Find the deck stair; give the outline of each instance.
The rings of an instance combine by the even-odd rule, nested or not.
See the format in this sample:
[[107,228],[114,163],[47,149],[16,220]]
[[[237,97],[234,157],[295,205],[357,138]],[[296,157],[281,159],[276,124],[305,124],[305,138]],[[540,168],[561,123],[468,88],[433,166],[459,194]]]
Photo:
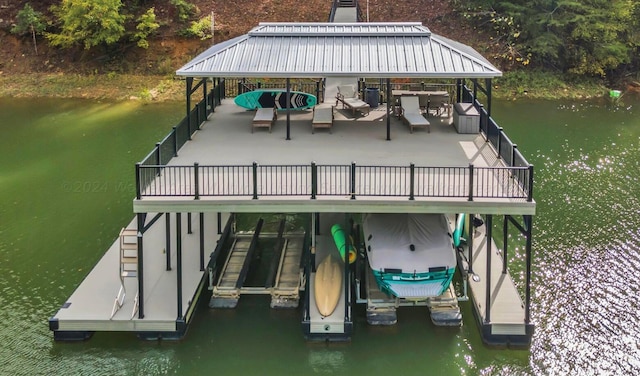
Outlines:
[[338,0],[336,5],[338,6],[336,7],[356,7],[357,5],[357,4],[356,0]]
[[[119,235],[119,276],[121,285],[115,300],[111,315],[112,319],[123,305],[126,297],[126,292],[125,279],[130,278],[137,278],[138,274],[138,231],[135,229],[131,229],[123,228]],[[138,293],[136,294],[131,315],[133,319],[138,309]]]

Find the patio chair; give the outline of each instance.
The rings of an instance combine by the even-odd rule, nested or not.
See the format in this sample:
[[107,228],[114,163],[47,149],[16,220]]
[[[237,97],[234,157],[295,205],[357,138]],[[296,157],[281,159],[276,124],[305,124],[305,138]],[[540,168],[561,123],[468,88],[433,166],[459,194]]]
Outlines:
[[416,96],[402,96],[400,99],[400,115],[403,120],[409,125],[410,129],[410,133],[413,133],[413,129],[418,127],[422,128],[426,128],[430,134],[430,123],[423,115],[419,105],[419,98]]
[[252,122],[252,134],[255,127],[264,127],[268,128],[270,134],[271,132],[271,128],[277,117],[276,108],[258,108]]
[[356,112],[357,111],[361,112],[363,116],[369,115],[370,109],[369,104],[359,99],[357,91],[355,89],[354,85],[340,85],[337,87],[338,91],[336,98],[336,107],[338,104],[338,102],[342,102],[343,108],[348,108],[351,110],[354,117]]
[[313,108],[312,131],[312,135],[316,128],[320,128],[329,129],[329,133],[331,133],[331,128],[333,124],[333,118],[334,120],[333,111],[333,106],[325,107],[327,106],[317,106]]

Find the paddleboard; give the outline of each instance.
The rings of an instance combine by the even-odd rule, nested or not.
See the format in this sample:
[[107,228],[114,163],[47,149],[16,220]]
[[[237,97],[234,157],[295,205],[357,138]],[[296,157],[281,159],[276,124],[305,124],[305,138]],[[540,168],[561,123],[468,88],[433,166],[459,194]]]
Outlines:
[[314,284],[314,292],[316,305],[321,316],[326,317],[331,315],[335,309],[339,301],[341,294],[343,276],[343,272],[341,266],[344,265],[334,258],[333,256],[329,255],[322,261],[316,270]]
[[[259,108],[276,108],[280,110],[287,109],[287,92],[283,89],[265,89],[252,91],[238,95],[234,100],[237,105],[244,108],[253,110]],[[302,92],[292,91],[290,93],[291,97],[289,109],[294,110],[300,110],[314,107],[317,103],[317,99],[314,95]]]

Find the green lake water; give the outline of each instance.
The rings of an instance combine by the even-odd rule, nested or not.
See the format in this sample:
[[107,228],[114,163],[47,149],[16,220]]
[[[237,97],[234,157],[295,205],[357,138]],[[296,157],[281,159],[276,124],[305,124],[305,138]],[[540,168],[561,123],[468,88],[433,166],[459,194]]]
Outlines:
[[[134,191],[134,163],[143,158],[183,115],[183,103],[151,104],[66,100],[0,99],[1,162],[0,175],[0,375],[161,375],[165,374],[274,375],[628,375],[640,374],[640,177],[640,100],[623,97],[623,103],[613,106],[597,102],[494,102],[493,116],[535,167],[535,196],[538,214],[534,218],[534,262],[532,286],[532,317],[537,329],[530,350],[491,349],[483,346],[468,303],[463,303],[464,325],[460,328],[437,328],[432,325],[426,309],[400,309],[396,327],[368,327],[362,306],[356,306],[354,340],[344,344],[306,343],[302,337],[300,310],[273,311],[263,297],[243,297],[236,310],[211,310],[201,303],[185,340],[174,342],[143,342],[130,333],[96,333],[90,341],[78,343],[55,343],[47,321],[70,295],[116,237],[119,229],[131,220]],[[520,248],[512,258],[512,273],[521,284],[524,262]]]

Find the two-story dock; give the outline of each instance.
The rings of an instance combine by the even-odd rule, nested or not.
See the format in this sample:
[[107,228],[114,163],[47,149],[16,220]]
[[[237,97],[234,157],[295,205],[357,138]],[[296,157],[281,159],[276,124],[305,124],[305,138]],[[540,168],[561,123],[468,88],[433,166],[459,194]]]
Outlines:
[[[489,344],[527,346],[534,331],[530,319],[531,226],[536,205],[533,199],[533,168],[491,117],[491,79],[502,73],[472,48],[437,35],[418,23],[265,23],[242,36],[213,46],[176,72],[186,81],[187,117],[136,166],[137,193],[132,205],[136,217],[49,323],[57,340],[85,339],[94,331],[131,331],[144,338],[181,338],[185,333],[198,298],[207,287],[212,290],[211,307],[234,307],[244,294],[271,294],[273,308],[302,306],[302,329],[308,339],[344,340],[352,337],[352,304],[367,304],[368,321],[374,325],[381,316],[391,325],[397,307],[405,305],[429,306],[434,322],[448,306],[455,313],[459,304],[471,304],[484,341]],[[460,212],[483,220],[471,227],[467,242],[458,249],[458,267],[471,302],[449,290],[445,296],[420,302],[392,298],[378,291],[367,270],[365,257],[359,252],[354,268],[345,267],[342,297],[332,316],[319,317],[311,292],[317,264],[328,248],[331,223],[342,223],[356,248],[361,248],[358,220],[364,213],[443,213],[453,222]],[[332,111],[331,130],[313,129],[314,110],[280,109],[269,129],[252,129],[256,113],[236,106],[230,98],[256,87],[260,80],[263,88],[275,84],[287,98],[294,89],[316,95]],[[309,213],[311,220],[306,234],[280,232],[261,235],[261,222],[250,235],[233,232],[235,213]],[[431,128],[411,130],[397,114],[397,96],[412,93],[446,95],[447,100],[434,107],[428,100],[422,108]],[[509,226],[518,230],[526,240],[525,291],[518,291],[508,272],[507,249]],[[252,256],[265,238],[274,249],[274,260],[263,286],[244,286]],[[376,93],[365,113],[355,113],[336,101],[337,86],[351,84],[362,93]],[[493,241],[493,217],[502,218],[504,247],[501,251]],[[462,121],[471,121],[471,128],[462,128]]]

